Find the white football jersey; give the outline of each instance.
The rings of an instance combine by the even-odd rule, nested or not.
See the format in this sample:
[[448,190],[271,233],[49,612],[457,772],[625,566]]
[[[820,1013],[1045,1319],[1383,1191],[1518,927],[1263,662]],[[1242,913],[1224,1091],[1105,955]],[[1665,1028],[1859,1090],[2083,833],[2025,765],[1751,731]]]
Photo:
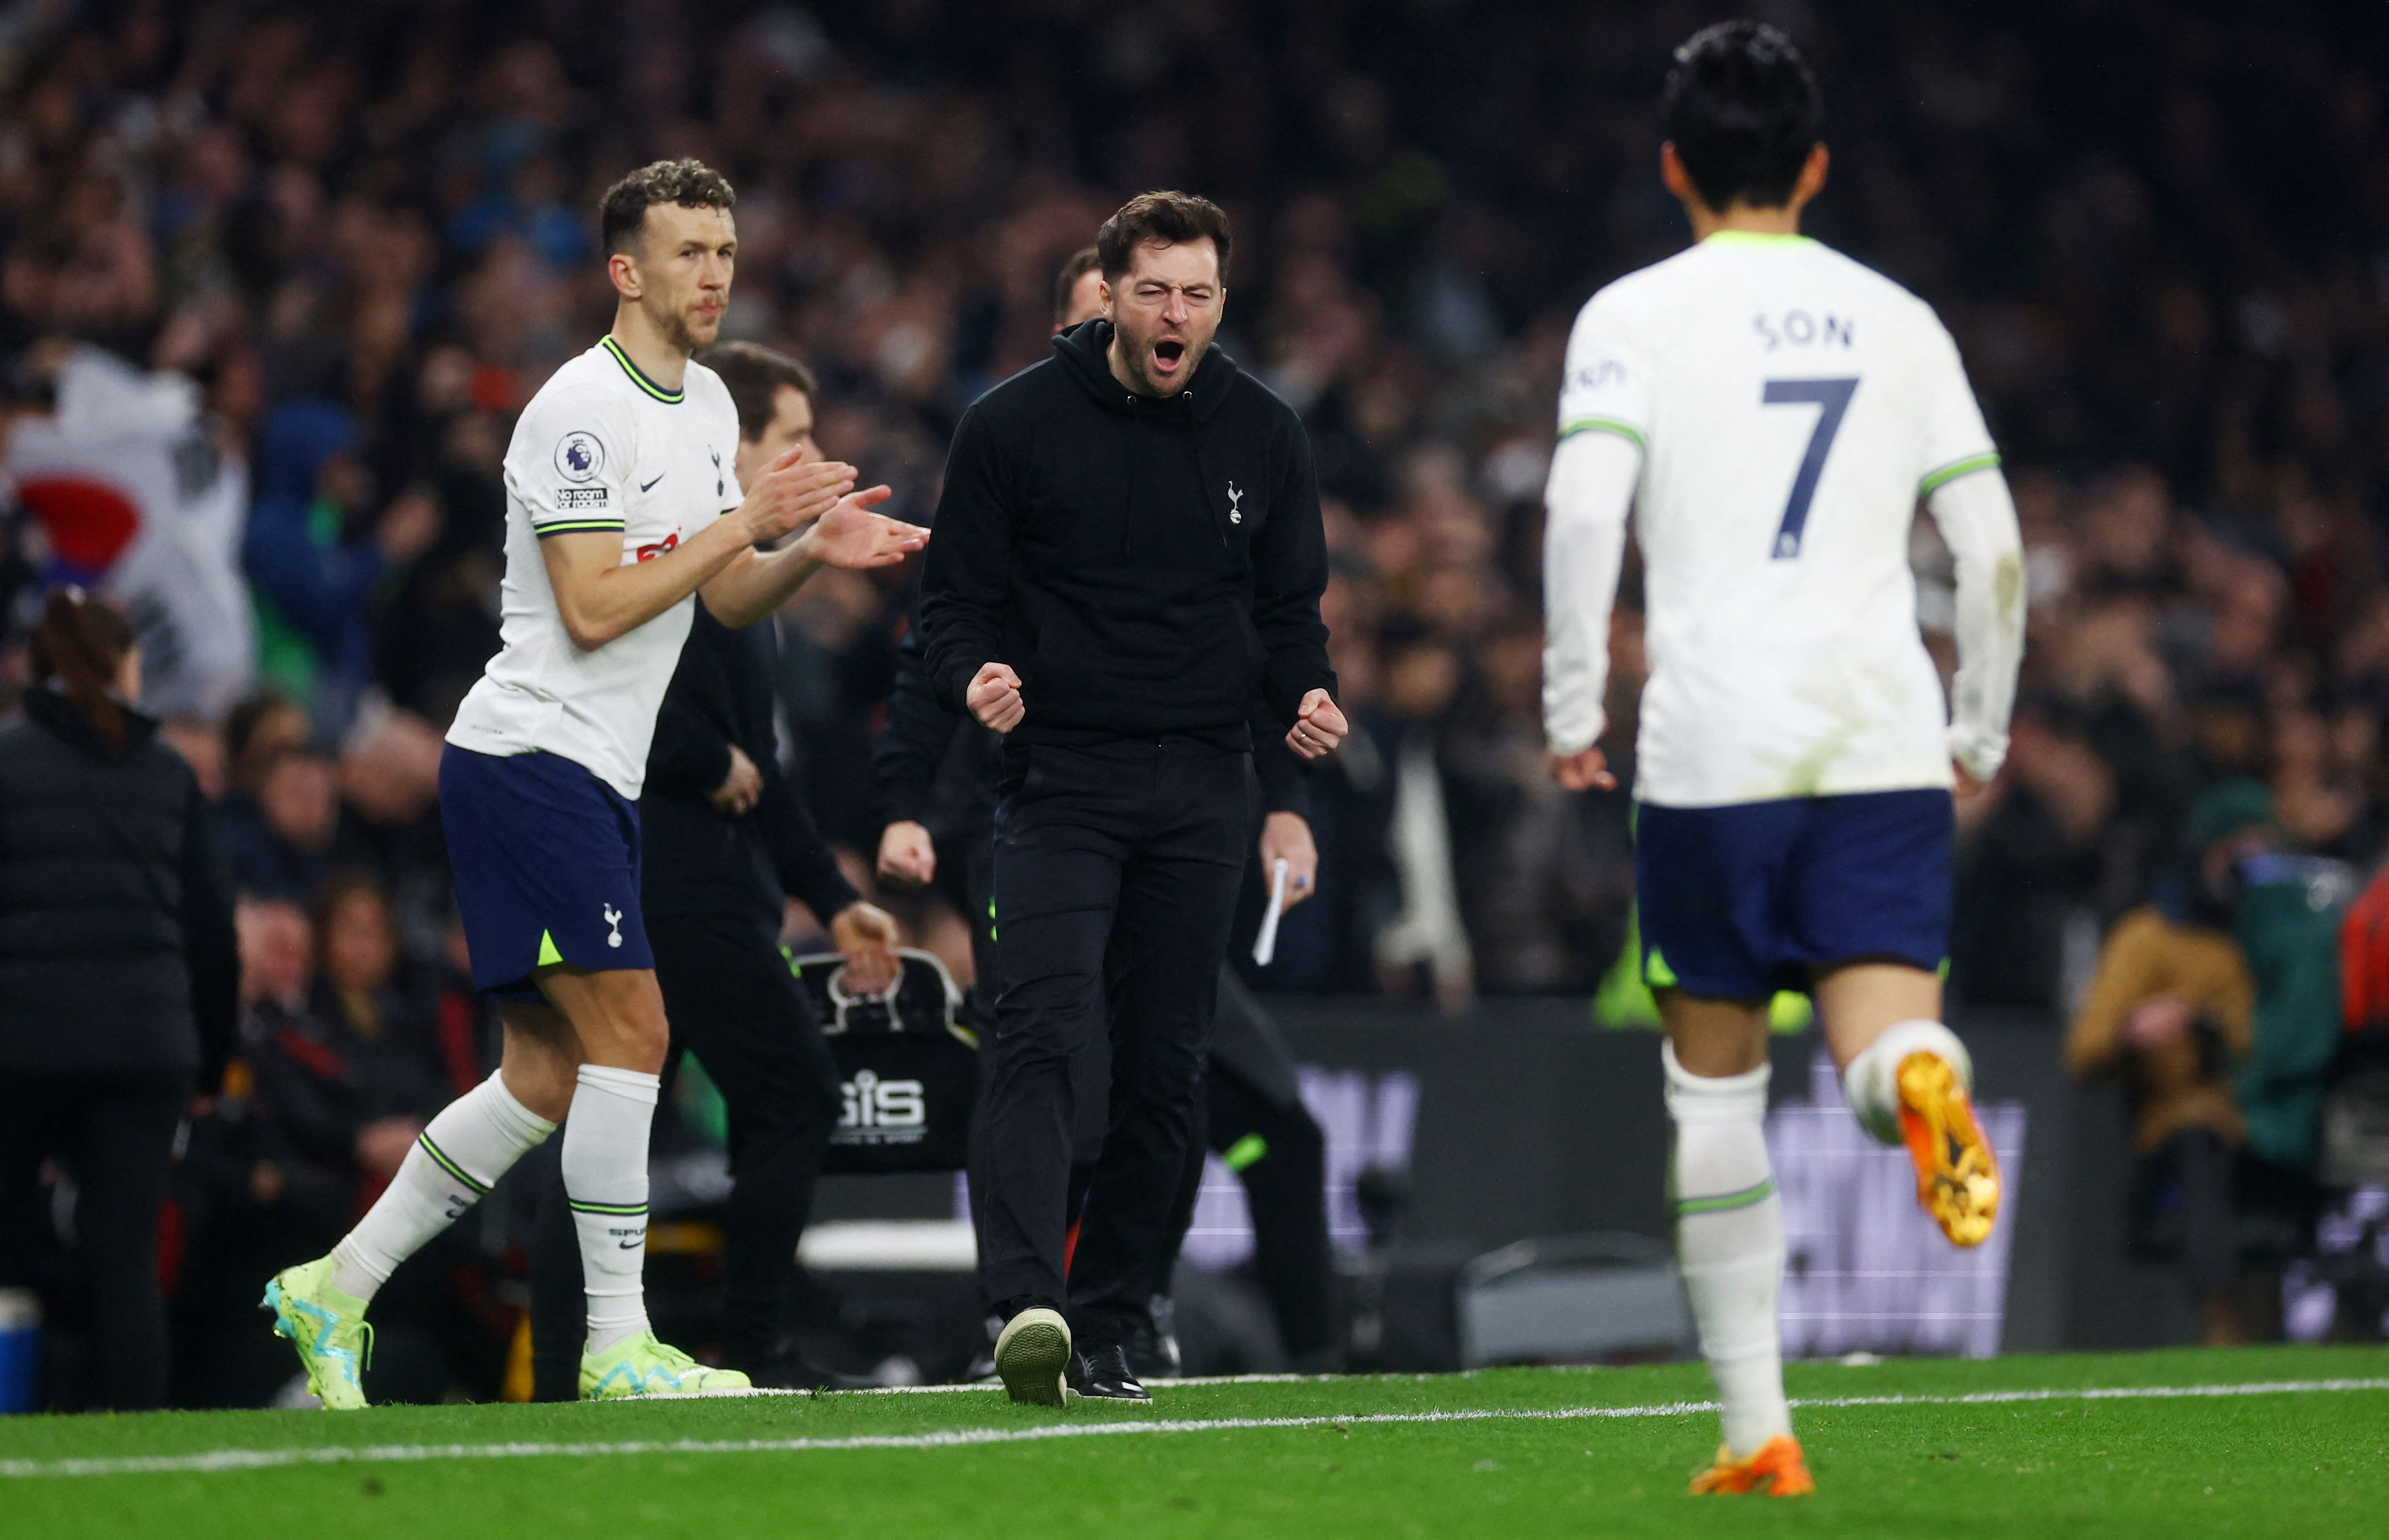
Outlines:
[[742,502],[734,466],[739,430],[735,404],[718,375],[691,362],[680,392],[667,391],[641,374],[609,337],[559,368],[523,410],[505,460],[507,515],[501,649],[466,698],[447,736],[457,746],[500,757],[543,750],[581,764],[629,799],[639,796],[657,716],[690,628],[694,595],[610,643],[586,652],[574,643],[562,623],[539,543],[549,535],[588,532],[619,534],[625,566],[666,554]]
[[1559,431],[1616,434],[1642,450],[1634,509],[1644,569],[1646,642],[1651,675],[1641,701],[1636,796],[1666,807],[1700,807],[1950,784],[1948,704],[1919,631],[1908,545],[1918,501],[1946,482],[1999,463],[1952,339],[1928,305],[1891,281],[1808,237],[1725,232],[1606,286],[1583,308],[1569,337]]

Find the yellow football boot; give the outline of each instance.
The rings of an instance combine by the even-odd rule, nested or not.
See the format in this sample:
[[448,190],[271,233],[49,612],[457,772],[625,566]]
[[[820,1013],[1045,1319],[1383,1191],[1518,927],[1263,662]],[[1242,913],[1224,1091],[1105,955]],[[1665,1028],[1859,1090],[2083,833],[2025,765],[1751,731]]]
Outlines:
[[1692,1495],[1727,1494],[1733,1495],[1759,1494],[1779,1498],[1811,1495],[1816,1488],[1798,1441],[1787,1434],[1774,1436],[1746,1459],[1733,1460],[1728,1448],[1721,1445],[1714,1466],[1694,1477],[1689,1489]]
[[1999,1206],[2000,1180],[1996,1154],[1978,1126],[1967,1094],[1950,1063],[1936,1054],[1918,1050],[1900,1060],[1896,1077],[1902,1135],[1917,1172],[1919,1202],[1952,1243],[1962,1248],[1979,1245],[1990,1233]]

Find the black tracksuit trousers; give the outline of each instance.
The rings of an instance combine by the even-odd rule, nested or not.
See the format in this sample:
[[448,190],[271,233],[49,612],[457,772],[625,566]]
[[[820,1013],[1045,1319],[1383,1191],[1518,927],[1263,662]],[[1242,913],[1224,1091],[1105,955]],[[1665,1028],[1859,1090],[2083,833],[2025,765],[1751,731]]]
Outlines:
[[[824,1039],[764,916],[667,915],[645,920],[674,1048],[665,1073],[668,1086],[683,1050],[695,1054],[724,1098],[733,1189],[726,1203],[724,1351],[728,1365],[751,1373],[766,1360],[784,1331],[786,1301],[796,1274],[795,1253],[841,1109],[838,1075]],[[549,1140],[530,1257],[534,1374],[540,1400],[574,1398],[586,1321],[581,1264],[561,1180],[560,1137]]]
[[[984,1108],[987,1190],[980,1225],[982,1279],[999,1315],[1033,1305],[1066,1305],[1077,1334],[1090,1343],[1118,1340],[1144,1311],[1156,1263],[1173,1244],[1172,1211],[1194,1128],[1206,1047],[1258,798],[1249,755],[1176,735],[1081,745],[1008,745],[995,840],[996,941],[1002,979]],[[1110,1022],[1110,1114],[1066,1286],[1063,1267],[1073,1130],[1072,1059]]]

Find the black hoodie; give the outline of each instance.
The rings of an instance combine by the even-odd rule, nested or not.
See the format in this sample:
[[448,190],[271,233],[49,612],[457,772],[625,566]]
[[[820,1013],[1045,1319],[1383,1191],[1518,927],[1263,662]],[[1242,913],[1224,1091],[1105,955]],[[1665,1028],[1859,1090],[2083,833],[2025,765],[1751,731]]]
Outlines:
[[1335,688],[1319,607],[1328,566],[1311,451],[1297,413],[1213,346],[1180,396],[1155,400],[1130,392],[1108,371],[1109,322],[1095,319],[1054,338],[1055,355],[995,387],[964,415],[951,452],[924,580],[921,618],[930,680],[941,703],[961,712],[971,678],[989,660],[1009,664],[1022,678],[1026,718],[1013,736],[1027,742],[1076,742],[1178,732],[1244,749],[1255,695],[1286,726],[1309,690]]

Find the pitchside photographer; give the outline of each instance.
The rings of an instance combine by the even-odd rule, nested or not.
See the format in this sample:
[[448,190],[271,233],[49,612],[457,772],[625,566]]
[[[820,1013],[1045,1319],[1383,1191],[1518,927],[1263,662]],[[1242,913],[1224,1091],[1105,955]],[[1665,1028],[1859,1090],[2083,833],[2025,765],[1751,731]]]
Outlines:
[[212,815],[187,764],[158,738],[158,722],[131,708],[141,691],[141,655],[127,620],[105,605],[62,590],[51,592],[31,643],[34,679],[20,718],[0,730],[0,1284],[32,1284],[51,1224],[38,1171],[55,1157],[75,1182],[73,1258],[89,1285],[87,1405],[125,1411],[160,1406],[170,1367],[156,1241],[176,1135],[193,1094],[214,1095],[236,1031],[238,963],[231,889],[216,846]]
[[[847,986],[859,994],[885,990],[896,976],[895,922],[860,897],[840,873],[798,794],[779,771],[772,709],[769,628],[726,628],[700,605],[658,717],[640,811],[643,838],[642,906],[673,1039],[668,1083],[683,1051],[696,1054],[726,1102],[733,1189],[727,1203],[724,1360],[763,1387],[820,1382],[784,1340],[786,1302],[796,1273],[795,1252],[840,1111],[839,1079],[821,1031],[779,948],[786,897],[795,897],[824,920],[848,963]],[[585,1320],[581,1266],[556,1156],[549,1154],[532,1257],[534,1381],[538,1399],[575,1399]],[[741,485],[786,452],[811,444],[814,380],[798,361],[747,343],[711,348],[697,360],[721,375],[739,412],[736,470]],[[526,1160],[561,1149],[556,1139]]]

